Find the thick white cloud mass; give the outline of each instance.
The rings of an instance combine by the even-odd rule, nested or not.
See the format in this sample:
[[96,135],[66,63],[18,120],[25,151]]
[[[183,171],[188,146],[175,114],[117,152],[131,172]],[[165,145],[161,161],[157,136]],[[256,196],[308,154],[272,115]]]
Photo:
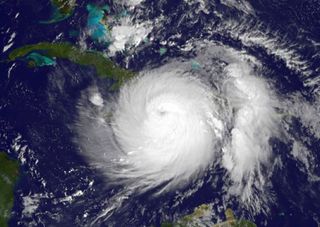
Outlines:
[[182,70],[175,69],[171,66],[144,72],[124,85],[120,90],[118,95],[109,99],[105,104],[100,99],[97,89],[90,89],[88,101],[80,103],[80,118],[78,124],[78,128],[84,155],[88,157],[93,166],[100,168],[107,177],[109,184],[121,184],[140,192],[160,186],[158,193],[179,188],[202,175],[209,166],[214,162],[215,156],[220,150],[225,131],[224,116],[225,102],[217,96],[217,90],[213,89],[204,81],[193,75],[187,74]]
[[178,70],[164,73],[159,73],[155,71],[144,74],[131,81],[121,88],[115,111],[111,122],[113,131],[120,150],[125,154],[119,157],[119,164],[123,165],[120,172],[115,173],[115,177],[119,177],[136,180],[141,178],[146,187],[154,187],[168,181],[167,187],[179,184],[189,179],[194,174],[205,169],[211,163],[216,151],[216,143],[221,139],[224,128],[221,117],[221,105],[215,101],[215,97],[211,89],[196,78],[181,74]]
[[279,132],[279,116],[275,109],[279,105],[267,83],[261,78],[251,75],[249,68],[245,65],[232,64],[226,67],[227,74],[230,78],[225,85],[225,96],[228,100],[234,111],[234,123],[231,132],[230,142],[224,149],[223,161],[224,165],[230,172],[231,178],[235,183],[233,189],[236,193],[241,194],[242,199],[246,201],[253,195],[253,185],[261,189],[265,184],[265,180],[261,173],[261,165],[267,165],[272,152],[269,143],[271,137],[276,136]]
[[[230,56],[221,56],[231,62],[225,68],[220,78],[212,76],[202,77],[192,73],[184,62],[175,62],[154,70],[147,70],[125,84],[120,90],[118,95],[107,100],[105,104],[101,101],[97,102],[99,96],[95,88],[89,99],[96,107],[92,109],[86,106],[81,110],[80,131],[83,137],[90,137],[83,142],[86,156],[107,175],[108,181],[126,185],[144,191],[161,185],[164,190],[176,189],[205,172],[209,166],[216,162],[216,156],[222,157],[221,163],[229,172],[234,185],[235,194],[242,194],[244,200],[251,196],[251,187],[258,178],[263,187],[263,178],[260,174],[261,166],[267,163],[271,154],[269,139],[278,132],[277,124],[278,118],[274,108],[278,104],[263,78],[252,75],[249,66],[241,61],[233,61]],[[83,131],[84,124],[87,130]],[[211,83],[216,83],[213,88]],[[218,50],[214,52],[221,54]]]
[[[268,209],[268,204],[272,199],[272,193],[267,189],[272,188],[270,177],[276,164],[281,162],[274,153],[271,140],[275,138],[293,146],[292,155],[300,160],[307,167],[314,166],[312,156],[307,147],[295,139],[288,130],[293,117],[298,117],[314,136],[319,136],[319,130],[314,125],[319,124],[316,115],[320,112],[297,95],[287,97],[276,92],[273,81],[261,75],[254,69],[263,67],[254,57],[245,55],[234,50],[208,43],[200,43],[195,51],[197,55],[191,60],[175,59],[155,69],[145,69],[134,78],[126,83],[114,94],[103,95],[96,85],[84,92],[79,104],[79,116],[76,129],[79,135],[76,142],[80,145],[83,155],[88,158],[88,162],[106,176],[107,185],[121,185],[125,189],[115,196],[118,206],[133,192],[141,193],[150,190],[155,194],[178,190],[196,181],[201,184],[203,175],[209,171],[213,179],[221,177],[221,172],[215,176],[215,169],[225,168],[224,183],[225,200],[235,196],[253,211]],[[103,216],[117,207],[113,206],[100,216]],[[311,167],[310,174],[315,176]],[[194,67],[196,61],[198,67]],[[189,47],[185,46],[182,51]]]

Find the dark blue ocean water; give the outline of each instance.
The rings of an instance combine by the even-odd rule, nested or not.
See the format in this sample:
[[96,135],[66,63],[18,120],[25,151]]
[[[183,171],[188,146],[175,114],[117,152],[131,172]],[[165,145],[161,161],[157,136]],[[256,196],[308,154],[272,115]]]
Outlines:
[[[79,153],[80,148],[73,142],[74,132],[71,127],[77,114],[76,104],[83,89],[98,81],[101,88],[110,86],[111,81],[98,79],[93,68],[82,67],[67,61],[57,59],[57,67],[28,68],[25,61],[6,62],[8,51],[0,54],[0,149],[9,153],[12,157],[17,158],[26,144],[25,162],[21,167],[21,177],[16,186],[13,214],[8,226],[82,226],[88,223],[83,214],[93,217],[104,207],[105,199],[116,193],[118,189],[113,190],[105,186],[102,174],[90,168],[87,162]],[[312,89],[304,87],[301,78],[301,72],[290,69],[282,59],[270,54],[262,46],[246,45],[241,40],[222,33],[209,33],[206,28],[219,26],[224,18],[235,17],[247,17],[252,24],[262,22],[271,30],[276,30],[277,34],[285,36],[287,40],[301,46],[300,53],[310,64],[309,68],[314,71],[310,77],[316,76],[320,58],[313,55],[315,49],[311,46],[305,45],[304,41],[311,39],[320,43],[320,1],[251,1],[255,15],[247,15],[235,8],[231,8],[218,1],[213,1],[207,6],[209,13],[194,12],[199,3],[188,4],[184,1],[156,1],[146,0],[141,14],[138,8],[136,19],[147,18],[151,20],[162,15],[167,18],[162,25],[151,31],[155,39],[144,48],[140,48],[129,61],[128,67],[136,72],[148,65],[155,66],[169,57],[190,57],[193,53],[182,53],[178,48],[192,38],[212,40],[229,47],[239,50],[243,50],[259,59],[264,65],[264,69],[270,77],[277,81],[277,90],[283,94],[298,91],[308,100],[312,100],[314,91],[319,85],[315,85]],[[253,215],[248,211],[242,209],[236,199],[217,202],[216,208],[226,203],[233,208],[237,215],[252,219],[258,226],[305,227],[317,226],[316,220],[320,221],[320,182],[309,182],[305,173],[301,172],[293,158],[289,155],[290,147],[276,139],[273,143],[273,152],[282,157],[284,168],[274,170],[271,179],[277,202],[271,205],[269,214]],[[82,31],[86,24],[87,14],[86,8],[87,1],[79,2],[73,15],[64,21],[53,24],[40,24],[39,21],[46,19],[50,14],[51,7],[48,1],[0,1],[0,48],[6,46],[12,32],[16,33],[13,44],[9,51],[21,46],[42,41],[67,41],[78,44],[79,39],[69,35],[70,30]],[[141,226],[161,223],[164,219],[172,220],[183,214],[190,213],[194,207],[204,203],[211,203],[222,196],[223,178],[219,179],[213,188],[209,171],[203,180],[204,185],[191,196],[174,206],[176,193],[173,193],[154,199],[147,194],[133,198],[117,213],[104,223],[99,223],[103,226]],[[291,129],[298,139],[302,134],[310,139],[309,149],[313,151],[317,162],[320,162],[319,152],[320,142],[301,125],[298,119]],[[24,213],[25,204],[23,198],[29,195],[35,195],[38,200],[36,212],[29,216]],[[154,50],[161,48],[161,40],[175,40],[176,46],[171,47],[166,56],[159,56]],[[63,198],[80,190],[86,192],[84,197],[75,198],[73,203],[64,202]],[[118,54],[112,59],[124,67],[126,54]],[[102,45],[95,43],[87,36],[85,41],[92,48],[100,50]],[[112,11],[116,12],[126,7],[109,3]],[[19,136],[19,148],[12,146]],[[178,38],[171,38],[174,33],[183,34]],[[214,172],[223,174],[226,170],[219,169]],[[224,17],[218,17],[216,11],[222,13]],[[216,214],[223,218],[223,211]],[[315,172],[320,175],[319,165]],[[94,182],[93,186],[89,187],[90,182]],[[194,16],[183,16],[188,13]]]

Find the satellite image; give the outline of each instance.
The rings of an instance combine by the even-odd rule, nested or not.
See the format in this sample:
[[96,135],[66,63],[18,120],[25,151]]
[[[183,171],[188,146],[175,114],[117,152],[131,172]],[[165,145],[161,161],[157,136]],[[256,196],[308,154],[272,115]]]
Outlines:
[[0,0],[0,138],[0,227],[257,227],[320,227],[320,0],[56,0]]

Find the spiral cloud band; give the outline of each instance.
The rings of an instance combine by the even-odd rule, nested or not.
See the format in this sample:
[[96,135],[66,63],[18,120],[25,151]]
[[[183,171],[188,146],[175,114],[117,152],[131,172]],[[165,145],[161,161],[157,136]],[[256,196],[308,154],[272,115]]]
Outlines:
[[[99,86],[93,86],[84,93],[79,105],[79,117],[77,129],[83,154],[87,157],[90,164],[101,171],[106,177],[107,184],[117,184],[125,187],[124,193],[136,191],[142,193],[151,189],[157,189],[151,193],[159,194],[165,191],[173,191],[196,181],[202,183],[204,173],[214,174],[215,169],[222,167],[226,170],[228,189],[227,194],[239,196],[246,203],[258,210],[268,198],[258,193],[263,190],[269,180],[265,176],[264,168],[269,165],[272,152],[269,142],[271,138],[279,133],[280,118],[276,110],[279,106],[279,102],[268,82],[252,71],[252,67],[240,58],[231,50],[208,45],[209,48],[199,49],[196,61],[204,63],[203,68],[194,70],[189,62],[175,60],[153,70],[146,69],[133,79],[125,83],[116,94],[110,94],[103,96],[103,92],[99,92]],[[216,57],[228,63],[222,69],[215,65]],[[212,166],[213,172],[206,171]]]
[[208,166],[214,157],[215,143],[222,137],[223,125],[219,117],[220,108],[214,100],[214,94],[206,85],[196,78],[181,75],[177,70],[160,75],[149,73],[132,80],[121,89],[112,121],[112,127],[117,142],[124,155],[119,159],[119,164],[123,165],[118,175],[122,178],[133,179],[142,179],[146,187],[153,187],[167,181],[169,186],[179,184],[186,180],[198,171]]

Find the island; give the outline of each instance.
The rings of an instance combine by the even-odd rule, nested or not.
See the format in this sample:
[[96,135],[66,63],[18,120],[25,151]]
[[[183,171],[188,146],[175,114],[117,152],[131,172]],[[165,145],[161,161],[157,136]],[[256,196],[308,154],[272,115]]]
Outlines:
[[107,25],[106,18],[106,13],[110,11],[109,5],[105,5],[101,7],[92,4],[88,4],[86,8],[87,8],[88,14],[87,22],[87,26],[89,33],[90,36],[93,40],[105,45],[108,46],[111,42],[112,36],[111,38],[111,33]]
[[[107,78],[111,79],[115,82],[112,89],[117,88],[125,81],[129,79],[135,75],[135,73],[131,71],[122,68],[118,66],[100,52],[88,50],[82,50],[71,44],[67,42],[52,43],[46,42],[41,42],[34,44],[26,45],[18,48],[9,53],[9,61],[14,61],[18,59],[26,59],[30,58],[30,53],[37,53],[37,61],[35,61],[35,58],[31,59],[32,63],[31,65],[29,62],[29,66],[37,66],[46,65],[42,62],[46,62],[52,65],[55,58],[65,59],[80,65],[87,66],[91,66],[95,68],[98,76]],[[45,57],[46,59],[41,61],[39,60],[39,56]],[[36,65],[38,61],[42,65]]]
[[179,219],[178,221],[173,223],[167,222],[161,224],[161,227],[194,227],[201,226],[224,227],[258,227],[254,223],[248,220],[240,219],[236,219],[234,214],[232,210],[229,208],[225,210],[226,221],[219,223],[216,224],[212,223],[208,223],[208,221],[211,222],[210,217],[212,213],[211,206],[206,204],[202,204],[194,209],[194,212]]
[[51,19],[44,21],[40,21],[40,23],[45,24],[50,24],[59,22],[64,20],[71,16],[73,14],[76,4],[76,0],[51,0],[52,12]]
[[8,222],[10,218],[10,216],[14,201],[14,188],[19,176],[19,166],[18,161],[10,159],[6,153],[2,152],[0,152],[0,227],[4,227],[8,226]]

